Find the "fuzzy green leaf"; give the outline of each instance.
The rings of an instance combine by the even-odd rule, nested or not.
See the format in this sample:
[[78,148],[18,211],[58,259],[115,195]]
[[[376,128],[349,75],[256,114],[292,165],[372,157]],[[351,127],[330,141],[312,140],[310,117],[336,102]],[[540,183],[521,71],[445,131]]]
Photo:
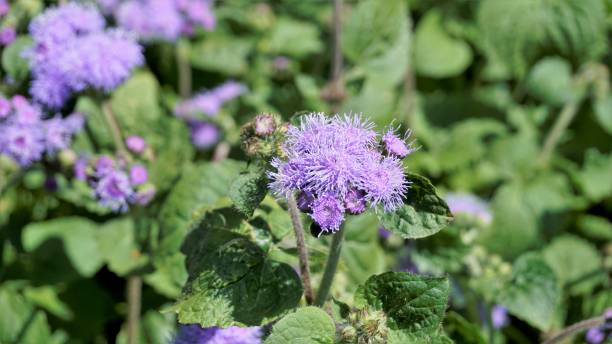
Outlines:
[[434,187],[427,178],[415,174],[409,173],[406,178],[412,183],[405,196],[404,205],[394,212],[382,212],[379,216],[383,226],[387,229],[405,238],[412,239],[427,237],[436,233],[445,227],[453,218],[451,213],[447,205],[443,199],[437,195]]
[[524,320],[533,326],[543,331],[550,329],[554,319],[554,314],[560,299],[560,290],[557,278],[555,273],[542,257],[534,253],[527,253],[518,258],[514,263],[511,281],[506,288],[502,289],[498,298],[497,302],[507,307],[510,313]]
[[287,343],[304,344],[330,344],[334,343],[336,329],[333,321],[327,313],[321,309],[316,307],[299,308],[296,312],[287,315],[274,325],[271,335],[264,341],[264,344],[283,344]]
[[235,206],[241,213],[248,217],[252,216],[255,210],[266,196],[268,179],[267,178],[264,171],[257,167],[251,166],[247,171],[239,175],[230,186],[229,195]]
[[540,60],[531,70],[527,79],[527,88],[528,92],[543,101],[551,105],[559,106],[577,98],[577,95],[572,87],[572,74],[571,65],[564,59],[557,57],[551,57]]
[[392,330],[399,330],[411,333],[435,334],[441,324],[447,304],[449,293],[449,280],[445,277],[426,277],[404,272],[388,272],[379,275],[375,275],[369,278],[364,285],[360,286],[355,295],[355,305],[360,308],[367,306],[384,311],[388,318],[387,325]]

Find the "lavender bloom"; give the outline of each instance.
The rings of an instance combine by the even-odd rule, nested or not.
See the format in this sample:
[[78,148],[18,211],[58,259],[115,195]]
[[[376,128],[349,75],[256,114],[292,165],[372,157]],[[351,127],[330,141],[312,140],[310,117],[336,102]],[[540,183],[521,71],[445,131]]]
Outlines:
[[315,198],[313,194],[311,192],[307,191],[302,191],[298,196],[296,202],[299,210],[303,212],[308,213],[312,211],[312,203],[314,202]]
[[44,134],[40,127],[36,126],[26,126],[17,123],[13,124],[8,124],[0,125],[0,153],[7,155],[19,163],[22,167],[26,167],[42,158],[45,148]]
[[3,119],[8,117],[12,110],[12,106],[10,101],[9,100],[5,98],[0,96],[0,119]]
[[240,95],[246,91],[246,87],[243,85],[234,81],[229,81],[214,89],[207,91],[201,92],[192,98],[182,102],[175,109],[175,114],[180,117],[187,118],[193,118],[196,114],[201,113],[211,117],[217,115],[224,103]]
[[156,190],[154,186],[150,184],[148,184],[141,187],[137,190],[137,191],[134,202],[137,204],[142,205],[146,205],[152,201],[156,193]]
[[134,185],[140,185],[145,183],[148,179],[148,174],[147,170],[143,165],[137,164],[133,166],[132,166],[130,170],[130,180],[133,186]]
[[117,11],[117,21],[122,28],[135,33],[143,40],[153,40],[157,39],[161,40],[174,41],[180,36],[183,24],[183,19],[173,0],[134,0],[123,2],[119,7]]
[[10,44],[15,40],[16,36],[16,31],[14,27],[10,26],[6,27],[5,27],[0,30],[0,45],[4,45],[5,46]]
[[10,6],[7,2],[6,0],[0,0],[0,17],[2,17],[6,15],[10,10]]
[[202,328],[196,324],[186,325],[181,327],[174,341],[174,344],[260,344],[263,333],[260,327],[248,327],[244,328],[236,327],[231,327],[223,329],[215,327],[207,328]]
[[502,328],[508,325],[509,321],[509,316],[508,318],[507,310],[504,306],[500,305],[495,305],[492,307],[491,314],[491,319],[493,328],[498,329]]
[[391,236],[391,232],[386,229],[385,228],[381,226],[379,229],[379,237],[381,237],[383,239],[387,239]]
[[130,184],[130,181],[128,177],[124,172],[117,170],[112,170],[102,175],[102,177],[95,183],[95,194],[101,206],[111,209],[116,212],[125,212],[128,208],[128,203],[133,196],[134,192]]
[[13,120],[17,123],[24,125],[32,125],[38,123],[41,119],[41,112],[39,108],[29,103],[26,98],[20,95],[16,95],[11,99],[14,112]]
[[338,230],[346,212],[357,214],[365,211],[367,202],[373,208],[381,208],[385,211],[393,211],[402,204],[404,195],[408,187],[401,162],[398,158],[383,155],[378,144],[377,135],[373,130],[373,124],[359,116],[343,116],[327,117],[322,114],[312,114],[303,117],[300,127],[290,126],[287,131],[287,138],[283,148],[288,159],[273,158],[272,165],[277,171],[268,173],[271,180],[270,188],[277,197],[286,197],[295,190],[307,191],[313,194],[315,199],[311,216],[324,232]]
[[[184,3],[187,5],[180,8],[185,14],[190,21],[184,24],[184,25],[188,27],[199,26],[208,31],[210,31],[214,29],[216,25],[216,19],[213,12],[212,7],[212,0],[202,0],[196,1],[193,0],[189,1],[179,1],[180,3]],[[192,32],[192,30],[187,30],[188,32]]]
[[112,158],[109,156],[104,155],[98,158],[95,163],[95,172],[96,176],[101,177],[102,177],[110,173],[114,170],[114,166],[115,164]]
[[77,132],[81,130],[84,124],[84,118],[82,114],[76,113],[64,119],[60,117],[55,117],[49,120],[45,121],[45,131],[46,149],[48,153],[52,154],[58,151],[66,148],[70,145],[73,135]]
[[585,337],[586,341],[591,344],[598,344],[603,342],[605,338],[605,334],[602,328],[600,327],[594,327],[590,329],[586,333]]
[[26,54],[32,67],[33,79],[30,92],[37,101],[50,107],[60,107],[72,94],[91,88],[108,92],[120,85],[130,74],[133,69],[143,63],[142,48],[123,32],[116,30],[104,30],[105,20],[94,7],[72,3],[49,9],[32,21],[29,30],[34,40],[34,48]]
[[463,214],[477,219],[488,226],[492,221],[492,216],[488,204],[476,196],[471,194],[461,193],[447,193],[446,200],[450,209],[453,214]]
[[389,155],[394,156],[401,158],[405,157],[414,150],[408,145],[406,143],[407,138],[412,134],[408,131],[404,139],[399,138],[394,132],[393,130],[389,130],[382,136],[382,142],[384,146],[385,150]]
[[143,153],[146,148],[146,142],[142,137],[133,135],[135,136],[129,136],[126,140],[126,145],[129,150],[135,153],[139,154]]
[[191,136],[192,142],[195,147],[199,149],[207,149],[215,145],[219,141],[220,135],[219,129],[214,125],[210,123],[206,122],[197,121],[193,121],[190,126],[191,132]]
[[75,162],[74,167],[74,172],[75,178],[82,181],[86,181],[87,177],[87,175],[88,159],[84,157],[81,157]]

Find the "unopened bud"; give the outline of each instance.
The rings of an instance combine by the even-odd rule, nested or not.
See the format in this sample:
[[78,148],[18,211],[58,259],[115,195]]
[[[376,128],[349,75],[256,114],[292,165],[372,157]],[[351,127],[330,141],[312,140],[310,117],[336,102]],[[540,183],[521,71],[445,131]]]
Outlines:
[[271,114],[261,114],[255,117],[254,124],[254,130],[256,135],[264,137],[271,135],[275,131],[276,127],[276,122],[274,116]]

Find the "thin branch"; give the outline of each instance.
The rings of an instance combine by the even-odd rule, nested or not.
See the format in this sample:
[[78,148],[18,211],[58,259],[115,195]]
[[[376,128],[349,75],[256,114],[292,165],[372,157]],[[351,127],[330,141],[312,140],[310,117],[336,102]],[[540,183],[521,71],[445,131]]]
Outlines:
[[139,344],[141,303],[142,283],[142,278],[139,276],[128,276],[127,287],[128,317],[127,331],[128,329],[128,344]]
[[341,252],[343,238],[345,230],[341,229],[333,235],[332,241],[325,269],[315,302],[315,305],[322,306],[325,302],[329,293],[335,275]]
[[119,124],[113,111],[111,106],[110,101],[106,101],[102,104],[102,108],[105,120],[111,132],[116,149],[120,155],[124,158],[128,158],[129,154],[125,145]]
[[178,70],[178,77],[179,95],[183,98],[187,98],[191,96],[192,90],[192,74],[191,67],[189,59],[189,49],[188,42],[181,40],[176,46],[176,55]]
[[547,165],[550,159],[552,154],[563,134],[577,113],[578,105],[575,101],[569,101],[563,108],[546,138],[538,159],[540,164],[543,166]]
[[562,330],[555,335],[543,342],[543,344],[553,344],[560,343],[566,338],[594,327],[599,326],[605,323],[605,319],[604,316],[597,317],[581,321],[570,326]]
[[333,10],[332,47],[332,56],[330,78],[328,85],[324,88],[321,95],[324,100],[330,104],[332,112],[336,113],[345,97],[345,91],[342,76],[343,65],[342,46],[342,16],[342,0],[332,0],[334,6]]
[[314,293],[312,289],[310,278],[310,270],[309,266],[308,253],[305,242],[304,230],[296,200],[294,195],[290,195],[287,200],[288,202],[288,208],[295,234],[298,253],[299,255],[299,263],[300,273],[304,289],[304,293],[307,304],[312,304],[314,299]]
[[223,141],[219,143],[218,143],[214,150],[212,160],[216,162],[222,161],[226,159],[228,157],[231,150],[231,145],[227,142]]

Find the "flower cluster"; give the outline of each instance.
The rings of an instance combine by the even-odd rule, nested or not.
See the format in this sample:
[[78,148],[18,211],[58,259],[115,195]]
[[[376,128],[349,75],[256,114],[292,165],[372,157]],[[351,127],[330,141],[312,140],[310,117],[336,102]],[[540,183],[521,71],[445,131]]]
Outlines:
[[246,87],[238,82],[229,81],[211,90],[201,92],[193,97],[180,103],[175,107],[174,112],[176,116],[182,118],[189,124],[192,142],[195,147],[199,149],[208,149],[218,142],[220,135],[218,127],[205,119],[216,116],[225,102],[237,97],[246,91]]
[[106,11],[114,13],[118,23],[124,29],[135,33],[143,40],[157,40],[174,41],[182,35],[192,35],[196,28],[211,30],[215,27],[216,21],[212,9],[212,0],[130,0],[108,5],[110,0],[103,0],[102,4]]
[[455,215],[462,214],[476,219],[482,222],[483,224],[488,225],[492,222],[492,215],[488,203],[474,195],[465,193],[448,193],[446,196],[446,200],[451,212]]
[[612,307],[605,310],[603,315],[604,319],[604,324],[590,328],[586,333],[585,336],[586,341],[591,344],[596,344],[605,343],[609,342],[605,340],[612,340]]
[[115,212],[124,212],[128,210],[130,204],[146,205],[152,200],[155,195],[155,188],[152,184],[148,183],[148,172],[145,166],[139,163],[132,163],[128,166],[124,159],[114,159],[106,154],[95,159],[90,159],[83,157],[77,160],[74,166],[74,174],[77,179],[87,182],[92,189],[98,202],[102,207],[107,208]]
[[309,214],[325,233],[338,231],[346,213],[357,214],[364,212],[368,205],[373,208],[379,207],[386,211],[393,211],[401,205],[408,186],[401,159],[411,152],[412,148],[390,130],[381,138],[373,129],[374,125],[359,115],[339,115],[328,117],[320,113],[303,116],[299,126],[290,126],[287,131],[283,149],[286,157],[272,159],[272,166],[277,170],[269,173],[271,181],[270,188],[277,197],[287,197],[295,191],[299,191],[297,202],[300,210]]
[[23,96],[17,95],[10,100],[0,96],[0,154],[8,156],[17,162],[20,166],[26,167],[35,162],[42,159],[45,154],[52,156],[58,152],[69,147],[73,135],[83,127],[84,121],[83,115],[76,113],[64,118],[59,115],[44,120],[40,108],[28,102]]
[[142,48],[125,31],[105,29],[105,20],[95,7],[73,3],[58,7],[49,9],[37,17],[30,23],[29,30],[34,41],[34,48],[27,53],[32,68],[33,80],[30,91],[36,101],[53,108],[61,107],[71,95],[89,88],[100,91],[110,92],[122,83],[130,74],[133,69],[144,62]]
[[261,338],[263,334],[261,327],[248,327],[244,328],[238,327],[221,328],[215,327],[207,328],[203,328],[196,324],[186,325],[181,327],[174,341],[174,344],[257,344],[261,343]]

